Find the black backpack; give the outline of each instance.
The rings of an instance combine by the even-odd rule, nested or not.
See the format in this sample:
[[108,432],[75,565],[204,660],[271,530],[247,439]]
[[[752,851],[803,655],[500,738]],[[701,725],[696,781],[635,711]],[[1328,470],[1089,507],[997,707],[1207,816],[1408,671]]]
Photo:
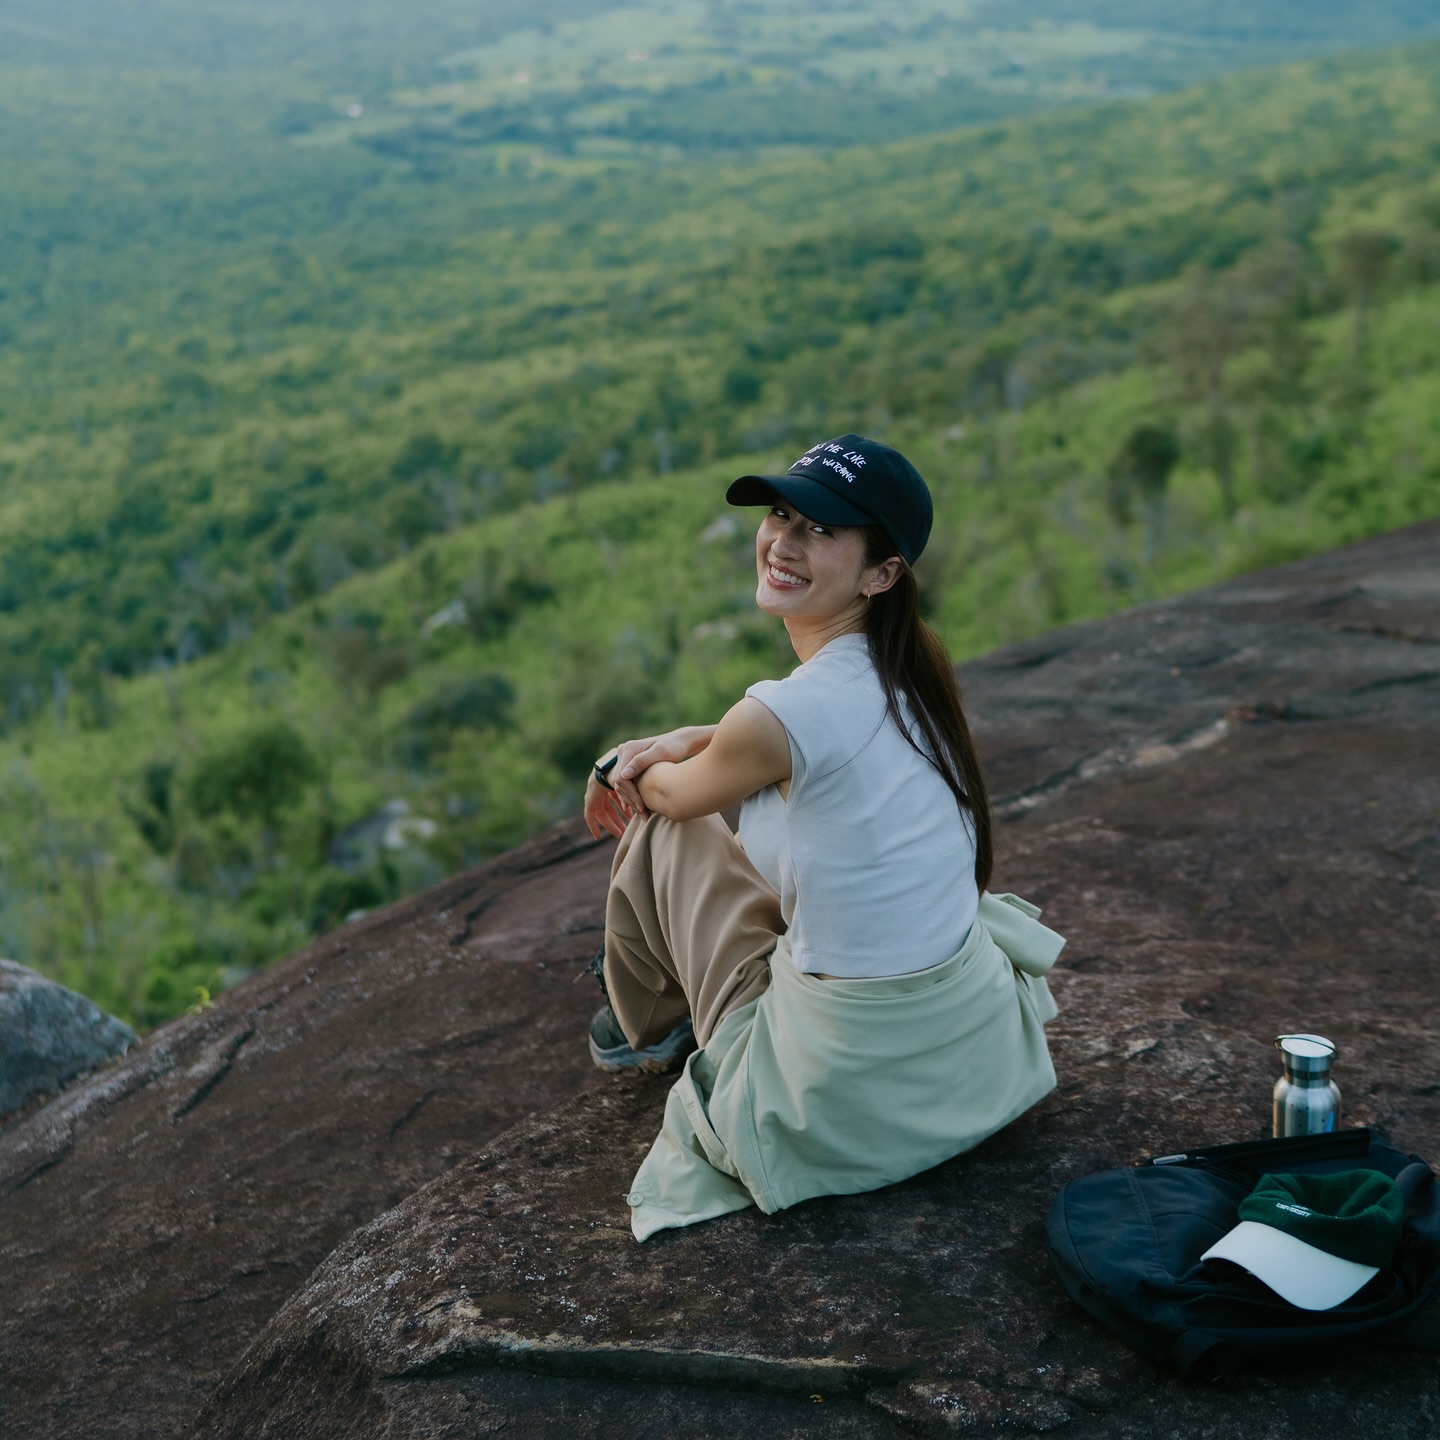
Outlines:
[[[1224,1145],[1154,1159],[1141,1166],[1082,1177],[1063,1186],[1045,1222],[1050,1258],[1069,1296],[1135,1350],[1191,1376],[1223,1383],[1235,1379],[1245,1360],[1261,1360],[1323,1343],[1373,1335],[1429,1349],[1440,1349],[1440,1315],[1419,1314],[1440,1292],[1440,1187],[1426,1162],[1391,1148],[1368,1128],[1315,1136]],[[1370,1168],[1394,1178],[1407,1204],[1404,1232],[1390,1269],[1383,1271],[1348,1301],[1332,1310],[1313,1312],[1294,1307],[1236,1265],[1199,1260],[1202,1254],[1237,1223],[1238,1206],[1264,1173],[1320,1174]]]

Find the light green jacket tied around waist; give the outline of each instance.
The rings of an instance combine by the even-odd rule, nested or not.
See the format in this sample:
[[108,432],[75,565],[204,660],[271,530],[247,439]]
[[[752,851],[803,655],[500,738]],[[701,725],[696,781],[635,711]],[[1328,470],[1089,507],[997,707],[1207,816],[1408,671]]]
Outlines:
[[1040,910],[1015,896],[984,894],[967,942],[953,958],[919,973],[871,979],[822,979],[795,971],[783,937],[772,957],[772,984],[761,997],[726,1017],[704,1048],[692,1054],[667,1099],[662,1129],[641,1165],[628,1196],[636,1240],[754,1205],[769,1214],[818,1195],[862,1192],[900,1181],[971,1148],[1026,1111],[1054,1087],[1055,1078],[1042,1027],[1057,1014],[1045,977],[1066,941],[1039,922]]

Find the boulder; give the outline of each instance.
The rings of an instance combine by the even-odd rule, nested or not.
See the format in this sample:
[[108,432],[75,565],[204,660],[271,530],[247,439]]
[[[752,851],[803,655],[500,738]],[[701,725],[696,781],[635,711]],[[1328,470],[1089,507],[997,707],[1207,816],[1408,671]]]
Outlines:
[[599,935],[610,850],[568,820],[520,850],[349,926],[153,1034],[121,1060],[0,1133],[0,1416],[8,1436],[542,1437],[625,1434],[876,1436],[1035,1433],[1249,1440],[1320,1431],[1428,1438],[1440,1405],[1434,1358],[1376,1347],[1248,1378],[1230,1393],[1188,1386],[1133,1355],[1072,1306],[1047,1268],[1039,1225],[1066,1178],[1186,1146],[1265,1134],[1278,1032],[1315,1029],[1336,1039],[1346,1123],[1376,1123],[1394,1142],[1440,1162],[1440,1038],[1429,1018],[1440,994],[1432,959],[1440,886],[1440,524],[1431,524],[994,653],[961,673],[1002,815],[995,886],[1030,896],[1070,941],[1055,977],[1057,1090],[1025,1118],[970,1153],[882,1193],[817,1200],[770,1218],[751,1211],[635,1245],[622,1197],[664,1105],[664,1079],[613,1080],[590,1069],[582,1034],[596,995],[579,977]]
[[127,1024],[103,1012],[89,999],[13,961],[0,959],[0,1116],[20,1110],[35,1098],[63,1089],[72,1080],[136,1043],[135,1033]]

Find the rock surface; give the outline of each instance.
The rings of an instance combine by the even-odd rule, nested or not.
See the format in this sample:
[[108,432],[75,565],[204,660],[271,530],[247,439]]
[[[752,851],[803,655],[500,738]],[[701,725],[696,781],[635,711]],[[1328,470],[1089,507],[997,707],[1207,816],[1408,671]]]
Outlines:
[[652,1434],[881,1436],[1051,1431],[1090,1436],[1432,1435],[1440,1418],[1440,1375],[1431,1356],[1375,1351],[1250,1379],[1232,1393],[1196,1389],[1135,1358],[1071,1306],[1046,1268],[1038,1226],[1065,1178],[1185,1145],[1263,1134],[1275,1065],[1270,1036],[1299,1027],[1335,1037],[1348,1120],[1379,1123],[1395,1142],[1440,1161],[1440,1040],[1429,1021],[1440,987],[1431,959],[1440,905],[1440,524],[1430,524],[1188,597],[1064,631],[966,667],[963,678],[1003,816],[996,886],[1031,896],[1071,941],[1053,983],[1062,1014],[1051,1030],[1060,1088],[1026,1118],[970,1154],[877,1195],[819,1200],[769,1219],[752,1211],[634,1245],[622,1196],[659,1119],[665,1081],[610,1081],[590,1070],[579,1038],[594,992],[571,982],[596,944],[609,854],[569,821],[523,849],[337,933],[170,1027],[0,1135],[0,1425],[4,1435],[492,1436]]
[[36,1098],[59,1090],[72,1080],[135,1043],[136,1035],[127,1024],[103,1012],[91,1000],[13,961],[0,959],[0,1117],[19,1111]]

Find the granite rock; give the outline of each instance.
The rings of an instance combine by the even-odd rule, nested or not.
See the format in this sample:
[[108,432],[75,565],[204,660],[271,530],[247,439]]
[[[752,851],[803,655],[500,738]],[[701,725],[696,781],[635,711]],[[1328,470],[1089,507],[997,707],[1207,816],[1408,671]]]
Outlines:
[[[750,1211],[635,1245],[621,1199],[660,1118],[664,1085],[608,1082],[576,1103],[531,1118],[346,1241],[279,1314],[215,1394],[196,1434],[358,1436],[362,1426],[402,1435],[428,1386],[437,1403],[489,1373],[612,1380],[806,1400],[907,1433],[1222,1434],[1240,1440],[1287,1434],[1300,1416],[1333,1428],[1369,1413],[1377,1436],[1432,1434],[1440,1393],[1433,1356],[1376,1349],[1250,1379],[1228,1395],[1187,1385],[1136,1358],[1071,1305],[1048,1268],[1039,1226],[1063,1180],[1184,1147],[1265,1134],[1276,1063],[1270,1037],[1292,1028],[1316,1029],[1337,1039],[1348,1120],[1376,1123],[1401,1145],[1440,1159],[1440,1044],[1420,995],[1433,995],[1431,949],[1440,878],[1440,769],[1432,736],[1389,731],[1384,747],[1327,725],[1296,739],[1282,726],[1252,725],[1224,745],[1145,775],[1118,775],[1068,793],[1006,836],[1005,884],[1047,901],[1047,915],[1072,941],[1053,984],[1062,1014],[1051,1035],[1061,1087],[1027,1116],[971,1153],[882,1193],[817,1200],[771,1218]],[[312,1428],[300,1428],[292,1403],[319,1357],[348,1380]],[[509,1433],[559,1435],[543,1416],[508,1413]],[[403,1421],[389,1399],[397,1386],[407,1395]]]
[[215,1000],[214,1006],[159,1027],[116,1062],[0,1132],[0,1435],[154,1437],[180,1434],[220,1376],[289,1294],[343,1237],[526,1116],[578,1093],[597,1073],[576,1040],[595,1005],[594,983],[572,984],[595,948],[609,855],[572,823],[432,890],[344,927]]
[[1065,1178],[1177,1147],[1263,1134],[1276,1062],[1269,1038],[1296,1027],[1334,1036],[1348,1122],[1378,1123],[1395,1142],[1440,1161],[1440,1039],[1429,1019],[1440,989],[1431,958],[1440,908],[1440,525],[1428,524],[1215,589],[1066,630],[966,666],[962,675],[1004,822],[995,885],[1033,897],[1070,941],[1055,977],[1057,1091],[1022,1120],[966,1156],[877,1194],[817,1200],[770,1218],[751,1211],[635,1245],[622,1198],[663,1106],[665,1081],[603,1078],[590,1069],[581,1038],[595,992],[574,983],[598,938],[609,854],[572,820],[501,859],[339,931],[170,1026],[0,1135],[0,1430],[12,1436],[602,1436],[628,1434],[876,1436],[1028,1433],[1247,1440],[1335,1431],[1419,1439],[1440,1421],[1440,1379],[1431,1356],[1377,1349],[1249,1378],[1231,1393],[1193,1388],[1135,1357],[1071,1306],[1045,1264],[1039,1223]]
[[37,1098],[60,1090],[78,1076],[117,1055],[136,1042],[135,1032],[122,1021],[103,1012],[91,1000],[13,961],[0,959],[0,1117],[18,1111]]

